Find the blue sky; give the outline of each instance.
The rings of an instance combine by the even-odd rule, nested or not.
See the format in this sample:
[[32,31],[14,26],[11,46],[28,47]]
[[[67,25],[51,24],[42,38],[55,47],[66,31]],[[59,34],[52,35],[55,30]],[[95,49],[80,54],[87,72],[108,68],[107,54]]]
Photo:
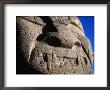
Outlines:
[[94,16],[78,16],[78,17],[80,20],[82,24],[85,34],[89,39],[91,43],[93,51],[94,51]]
[[[82,24],[85,34],[89,39],[91,43],[93,52],[94,50],[94,16],[78,16],[78,17],[80,20]],[[94,72],[94,62],[92,67],[93,69]]]

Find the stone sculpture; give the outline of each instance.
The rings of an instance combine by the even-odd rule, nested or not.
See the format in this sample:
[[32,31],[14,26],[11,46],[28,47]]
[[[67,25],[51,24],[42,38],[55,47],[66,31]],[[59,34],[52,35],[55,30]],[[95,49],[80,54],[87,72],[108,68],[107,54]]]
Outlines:
[[94,55],[92,49],[91,44],[88,38],[85,36],[83,28],[81,23],[79,19],[75,16],[17,16],[16,19],[16,26],[17,42],[19,42],[19,45],[20,53],[22,53],[23,59],[26,63],[28,63],[31,67],[40,72],[46,74],[92,74],[92,64],[94,59]]

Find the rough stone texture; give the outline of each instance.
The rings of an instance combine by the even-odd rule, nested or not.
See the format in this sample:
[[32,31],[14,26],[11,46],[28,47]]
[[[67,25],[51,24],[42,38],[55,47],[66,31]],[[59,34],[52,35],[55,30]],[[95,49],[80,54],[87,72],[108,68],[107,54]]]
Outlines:
[[19,39],[21,43],[20,44],[21,50],[24,54],[24,59],[25,57],[27,62],[28,61],[30,57],[30,55],[32,50],[35,46],[36,37],[38,37],[38,35],[42,33],[42,29],[45,24],[43,22],[39,17],[35,17],[31,16],[32,17],[27,17],[23,16],[25,17],[18,17],[16,18],[17,22],[17,30],[20,30],[18,32],[20,33],[19,38]]
[[94,59],[93,50],[92,52],[91,44],[88,38],[85,36],[83,28],[80,21],[77,17],[71,16],[53,16],[47,17],[27,16],[18,16],[17,18],[16,16],[17,30],[17,34],[19,31],[19,36],[18,36],[20,44],[19,43],[20,50],[24,57],[23,57],[25,61],[27,61],[29,65],[36,70],[42,73],[49,74],[92,74],[92,63]]

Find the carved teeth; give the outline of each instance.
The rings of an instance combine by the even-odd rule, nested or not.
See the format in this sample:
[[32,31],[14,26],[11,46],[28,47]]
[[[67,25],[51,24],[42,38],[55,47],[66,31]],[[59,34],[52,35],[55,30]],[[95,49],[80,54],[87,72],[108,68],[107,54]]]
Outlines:
[[40,55],[38,56],[43,57],[43,54],[41,53],[38,54]]
[[49,61],[47,64],[48,71],[50,72],[51,70],[51,63]]
[[59,58],[60,64],[60,65],[64,65],[64,58]]
[[54,62],[58,65],[60,65],[60,61],[56,61]]
[[60,63],[58,60],[58,56],[57,58],[56,54],[54,50],[52,54],[53,58],[53,62],[55,62],[58,66]]
[[55,52],[54,50],[52,54],[53,58],[54,59],[57,57],[55,53]]

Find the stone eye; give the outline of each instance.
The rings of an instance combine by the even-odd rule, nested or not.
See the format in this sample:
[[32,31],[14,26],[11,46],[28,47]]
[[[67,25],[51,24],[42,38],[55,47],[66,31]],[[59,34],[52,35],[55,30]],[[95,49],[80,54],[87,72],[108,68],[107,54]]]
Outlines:
[[54,36],[50,36],[46,38],[45,37],[44,42],[51,46],[58,47],[62,46],[61,45],[61,40],[58,38]]

